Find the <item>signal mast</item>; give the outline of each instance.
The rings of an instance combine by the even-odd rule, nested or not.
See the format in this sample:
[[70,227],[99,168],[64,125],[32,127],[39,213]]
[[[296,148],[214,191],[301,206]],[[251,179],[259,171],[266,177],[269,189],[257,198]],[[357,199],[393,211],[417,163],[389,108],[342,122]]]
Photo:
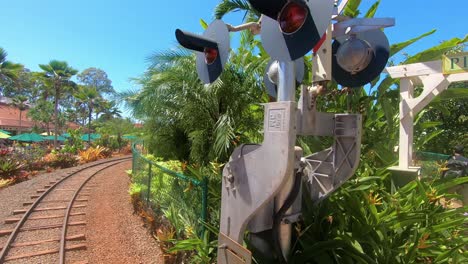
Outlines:
[[[320,0],[249,0],[250,5],[262,14],[260,23],[250,23],[238,26],[227,25],[220,20],[213,21],[201,36],[177,29],[176,38],[181,45],[196,52],[196,64],[199,77],[205,85],[211,83],[220,76],[229,56],[229,32],[250,29],[254,34],[260,33],[263,46],[271,58],[265,71],[264,81],[268,92],[277,101],[264,104],[264,141],[260,144],[247,144],[236,147],[223,171],[221,213],[217,264],[251,263],[252,253],[242,245],[247,229],[251,245],[268,254],[272,249],[277,253],[275,262],[286,263],[290,253],[292,234],[292,224],[301,219],[301,190],[304,185],[312,202],[319,202],[338,188],[353,175],[359,163],[361,135],[361,118],[359,114],[317,112],[315,101],[321,90],[333,79],[339,84],[346,87],[359,87],[370,82],[382,72],[389,58],[389,44],[385,34],[379,29],[395,25],[393,18],[369,19],[344,17],[342,13],[348,1]],[[331,147],[305,157],[301,148],[295,145],[297,135],[311,136],[331,136],[335,139]],[[295,92],[304,75],[303,56],[313,50],[313,82],[311,86],[300,85],[301,95],[296,103]]]

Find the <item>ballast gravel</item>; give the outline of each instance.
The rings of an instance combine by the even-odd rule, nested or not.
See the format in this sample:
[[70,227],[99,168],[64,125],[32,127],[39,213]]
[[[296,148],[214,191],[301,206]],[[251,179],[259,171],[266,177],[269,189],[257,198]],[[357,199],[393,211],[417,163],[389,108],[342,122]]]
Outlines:
[[[67,252],[67,264],[71,260],[87,260],[87,263],[120,263],[124,264],[131,263],[164,263],[161,251],[156,241],[147,231],[138,215],[134,214],[128,191],[130,180],[125,171],[131,168],[131,160],[116,165],[99,173],[93,180],[88,183],[92,188],[85,191],[90,195],[85,197],[89,199],[87,207],[78,211],[86,211],[84,218],[87,222],[86,229],[86,241],[87,249],[74,252]],[[13,210],[26,208],[30,206],[23,206],[23,202],[32,201],[29,195],[36,194],[36,189],[43,189],[49,182],[81,167],[81,166],[38,175],[30,180],[8,187],[0,189],[0,229],[8,229],[13,226],[4,224],[4,219],[12,217]],[[41,259],[41,263],[50,259],[51,263],[56,263],[56,256],[50,255]],[[20,260],[10,263],[33,263],[38,259],[29,259],[25,262]],[[70,228],[69,234],[76,230]],[[4,236],[0,241],[5,241]],[[118,157],[109,160],[122,158]]]

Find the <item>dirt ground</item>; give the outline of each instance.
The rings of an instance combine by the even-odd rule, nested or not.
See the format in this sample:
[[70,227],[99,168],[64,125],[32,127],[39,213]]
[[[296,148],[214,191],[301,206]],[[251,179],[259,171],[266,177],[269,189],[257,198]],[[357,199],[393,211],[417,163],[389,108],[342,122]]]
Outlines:
[[130,197],[128,192],[130,180],[125,171],[131,168],[131,162],[126,162],[117,165],[95,178],[97,187],[91,191],[90,202],[88,203],[87,220],[88,224],[86,237],[88,246],[88,259],[89,263],[112,263],[133,264],[142,263],[146,264],[155,263],[163,263],[163,259],[161,251],[157,244],[156,240],[150,235],[139,216],[133,213],[133,206],[130,201]]

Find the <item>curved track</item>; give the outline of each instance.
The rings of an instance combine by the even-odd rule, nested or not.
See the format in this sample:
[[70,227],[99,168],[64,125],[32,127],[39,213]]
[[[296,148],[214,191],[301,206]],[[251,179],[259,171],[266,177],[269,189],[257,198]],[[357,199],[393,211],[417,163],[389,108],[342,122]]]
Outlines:
[[[34,195],[30,198],[37,198],[27,210],[15,210],[13,214],[23,214],[21,218],[12,218],[4,220],[7,223],[17,223],[13,230],[0,230],[0,236],[9,235],[8,239],[1,249],[0,256],[0,263],[10,262],[22,263],[28,259],[34,259],[33,263],[50,263],[52,254],[57,259],[60,264],[65,263],[66,251],[86,249],[86,244],[79,242],[85,240],[84,234],[71,235],[67,233],[68,227],[83,226],[87,223],[83,221],[70,221],[71,218],[81,218],[85,213],[79,211],[87,205],[82,203],[87,201],[85,187],[89,180],[102,171],[119,163],[131,160],[131,156],[117,159],[107,160],[91,164],[73,171],[67,174],[53,182],[44,188],[36,191],[42,195]],[[54,214],[54,212],[66,210],[64,214]],[[87,263],[85,260],[78,263]],[[57,231],[61,232],[57,237]],[[42,260],[43,256],[48,258]]]

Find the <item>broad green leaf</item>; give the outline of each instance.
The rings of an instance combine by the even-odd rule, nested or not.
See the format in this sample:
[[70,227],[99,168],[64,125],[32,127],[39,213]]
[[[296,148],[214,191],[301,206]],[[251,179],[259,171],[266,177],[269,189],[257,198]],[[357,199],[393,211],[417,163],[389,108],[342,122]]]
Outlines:
[[369,185],[359,185],[358,187],[351,189],[349,189],[349,192],[362,191],[370,189],[375,185],[371,184]]
[[370,7],[365,16],[367,18],[373,18],[380,4],[381,0],[376,1],[371,7]]
[[449,180],[444,180],[443,183],[433,186],[439,191],[443,191],[453,187],[459,185],[463,184],[468,183],[468,177],[462,177],[458,178]]
[[443,124],[443,122],[439,121],[427,121],[429,122],[425,122],[420,125],[421,128],[426,129],[435,127],[439,126]]
[[377,91],[378,91],[378,95],[379,97],[384,95],[387,90],[391,88],[391,86],[397,82],[397,80],[390,77],[390,75],[389,75],[384,78],[384,79],[379,85]]
[[468,87],[466,88],[450,88],[440,94],[439,96],[435,97],[431,103],[431,104],[441,102],[448,100],[455,99],[464,98],[468,98]]
[[432,232],[439,232],[450,228],[454,228],[459,226],[468,221],[468,219],[461,218],[450,221],[446,222],[445,222],[441,224],[432,226],[431,228]]
[[205,31],[208,27],[208,24],[202,19],[200,19],[200,24]]
[[434,29],[421,35],[417,37],[400,43],[394,44],[391,45],[390,50],[390,57],[397,53],[403,49],[409,46],[415,42],[419,40],[436,32],[436,30]]
[[439,130],[434,131],[429,134],[424,136],[423,139],[423,140],[419,145],[419,146],[423,146],[433,139],[434,138],[443,133],[444,133],[444,130],[441,129]]
[[343,14],[346,16],[353,17],[357,17],[360,13],[360,11],[358,9],[359,5],[361,4],[361,0],[349,0],[344,10]]
[[454,48],[458,45],[462,44],[468,41],[468,35],[466,35],[463,39],[457,38],[453,38],[449,40],[445,41],[440,44],[436,46],[421,52],[407,59],[403,64],[408,64],[412,63],[429,61],[439,59],[446,52]]
[[383,97],[380,101],[382,108],[384,112],[387,123],[389,128],[393,127],[394,123],[394,119],[393,118],[398,110],[397,107],[399,106],[394,106],[387,98]]
[[[437,257],[434,261],[434,263],[439,263],[444,260],[448,258],[453,255],[453,253],[460,249],[461,248],[465,246],[464,244],[461,244],[457,246],[448,251],[443,252],[443,253],[438,256]],[[456,263],[458,262],[453,262]]]
[[368,176],[370,177],[365,177],[359,178],[356,180],[360,183],[363,183],[369,181],[376,181],[380,182],[382,179],[382,177],[378,176]]

